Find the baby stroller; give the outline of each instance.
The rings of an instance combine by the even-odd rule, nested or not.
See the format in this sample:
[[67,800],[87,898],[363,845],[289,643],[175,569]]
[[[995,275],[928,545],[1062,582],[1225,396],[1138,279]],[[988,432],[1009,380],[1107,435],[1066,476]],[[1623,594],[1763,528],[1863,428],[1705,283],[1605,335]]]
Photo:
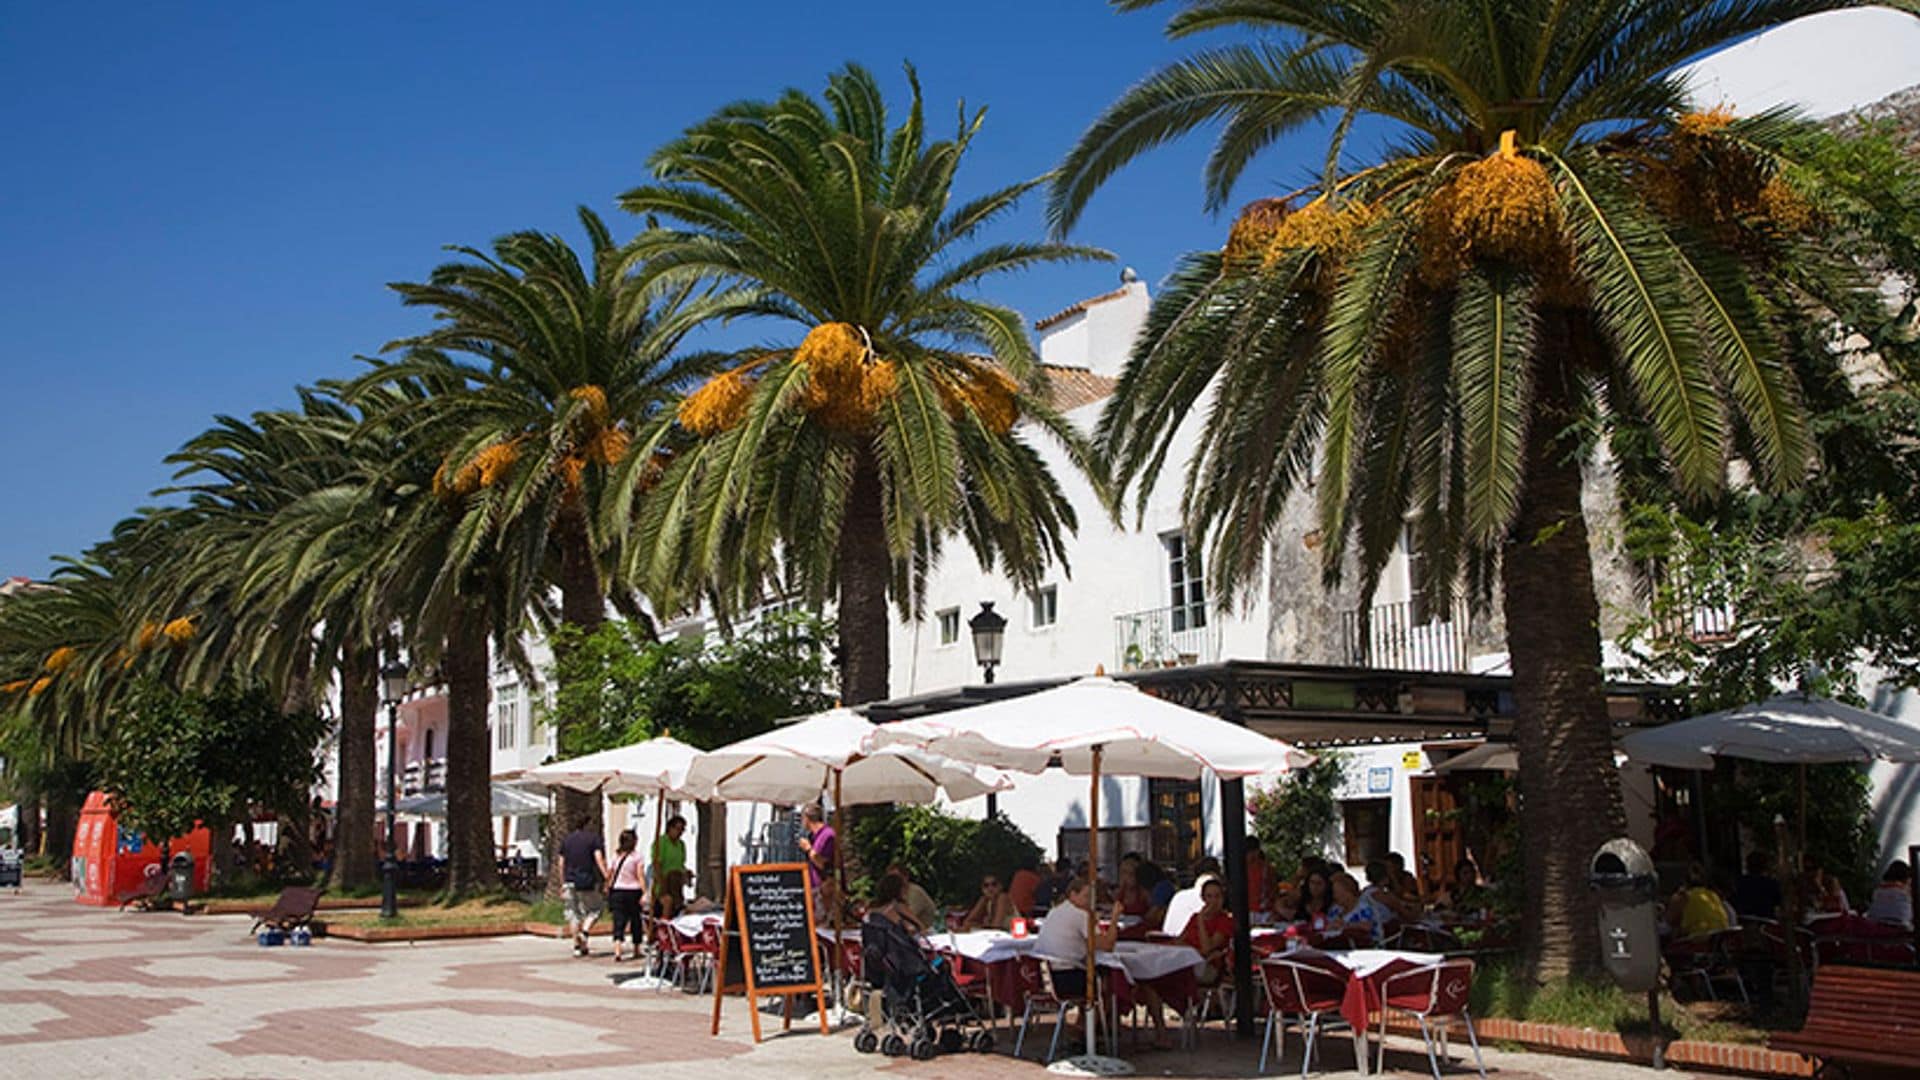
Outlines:
[[950,961],[944,957],[927,958],[915,938],[889,919],[874,914],[862,924],[863,977],[870,991],[881,990],[881,1012],[886,1030],[884,1037],[869,1022],[855,1035],[854,1046],[859,1053],[883,1052],[889,1056],[908,1055],[917,1061],[967,1049],[982,1053],[992,1052],[994,1041],[953,978]]

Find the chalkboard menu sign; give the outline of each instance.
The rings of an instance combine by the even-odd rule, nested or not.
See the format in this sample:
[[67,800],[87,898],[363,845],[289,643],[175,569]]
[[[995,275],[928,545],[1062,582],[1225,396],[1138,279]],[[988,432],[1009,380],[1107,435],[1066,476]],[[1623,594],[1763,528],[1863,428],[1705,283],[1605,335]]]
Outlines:
[[738,866],[732,870],[718,968],[722,976],[715,980],[713,1034],[718,1035],[723,996],[743,991],[748,1001],[755,1040],[761,1039],[758,1010],[754,1006],[759,995],[778,994],[789,998],[784,1027],[791,1024],[792,996],[813,993],[824,1034],[828,1030],[811,894],[805,863]]

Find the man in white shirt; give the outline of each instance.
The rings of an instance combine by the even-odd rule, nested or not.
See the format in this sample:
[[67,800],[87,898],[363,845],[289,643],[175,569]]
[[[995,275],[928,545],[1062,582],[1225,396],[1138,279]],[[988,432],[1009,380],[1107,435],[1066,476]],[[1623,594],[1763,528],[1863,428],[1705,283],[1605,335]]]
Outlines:
[[[1068,890],[1065,903],[1055,903],[1045,916],[1035,940],[1034,954],[1051,967],[1054,989],[1061,999],[1068,1002],[1084,1000],[1087,988],[1085,972],[1089,921],[1092,917],[1090,883],[1083,877],[1076,878]],[[1150,985],[1138,984],[1133,989],[1136,999],[1146,1010],[1156,1029],[1156,1045],[1165,1048],[1172,1046],[1166,1031],[1162,1001]],[[1115,946],[1121,909],[1116,900],[1107,926],[1094,932],[1094,943],[1097,951],[1112,951]]]

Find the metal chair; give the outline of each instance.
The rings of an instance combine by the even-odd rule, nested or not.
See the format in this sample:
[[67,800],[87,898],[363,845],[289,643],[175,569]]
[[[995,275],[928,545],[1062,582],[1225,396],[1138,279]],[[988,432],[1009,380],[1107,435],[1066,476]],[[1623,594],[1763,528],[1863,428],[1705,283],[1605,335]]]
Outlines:
[[[1381,983],[1382,1021],[1389,1010],[1414,1015],[1419,1024],[1435,1080],[1440,1080],[1439,1056],[1446,1055],[1447,1020],[1457,1015],[1465,1024],[1480,1076],[1485,1080],[1486,1072],[1469,1011],[1469,1001],[1474,965],[1471,959],[1458,959],[1431,965],[1387,978]],[[1383,1071],[1386,1046],[1383,1030],[1375,1072]],[[1436,1027],[1440,1051],[1435,1055]]]
[[1732,981],[1742,1004],[1751,1004],[1745,982],[1728,946],[1744,932],[1739,927],[1672,941],[1664,951],[1673,983],[1685,978],[1698,979],[1709,1000],[1719,1001],[1715,981]]
[[1265,1071],[1269,1043],[1273,1042],[1276,1028],[1280,1028],[1279,1049],[1284,1050],[1284,1016],[1291,1014],[1300,1019],[1305,1035],[1301,1076],[1306,1077],[1313,1061],[1319,1032],[1324,1021],[1330,1028],[1351,1027],[1339,1012],[1346,990],[1345,974],[1320,965],[1284,956],[1274,956],[1263,964],[1269,1000],[1269,1018],[1267,1036],[1263,1043],[1259,1069]]
[[1036,957],[1024,955],[1015,960],[1017,974],[1025,1002],[1012,1056],[1019,1058],[1027,1031],[1036,1011],[1043,1015],[1051,1013],[1056,1016],[1055,1028],[1046,1059],[1049,1064],[1055,1059],[1060,1039],[1065,1027],[1065,1014],[1068,1006],[1055,991],[1048,965]]

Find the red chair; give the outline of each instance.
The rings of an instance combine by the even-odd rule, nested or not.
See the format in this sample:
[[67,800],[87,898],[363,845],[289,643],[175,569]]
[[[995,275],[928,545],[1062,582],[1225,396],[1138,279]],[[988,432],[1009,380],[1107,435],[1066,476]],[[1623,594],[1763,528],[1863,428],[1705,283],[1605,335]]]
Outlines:
[[1273,956],[1263,963],[1263,969],[1269,1004],[1268,1027],[1263,1044],[1259,1069],[1265,1071],[1269,1046],[1275,1042],[1275,1030],[1279,1031],[1276,1057],[1284,1054],[1284,1018],[1290,1014],[1303,1026],[1305,1037],[1301,1074],[1304,1080],[1314,1059],[1318,1033],[1323,1022],[1330,1026],[1351,1028],[1340,1012],[1346,989],[1347,978],[1344,970],[1326,966],[1332,961],[1317,963],[1285,956]]
[[[1465,1024],[1480,1076],[1485,1080],[1486,1072],[1469,1011],[1469,1003],[1474,965],[1470,959],[1455,959],[1388,977],[1381,985],[1383,1023],[1388,1010],[1414,1015],[1420,1027],[1435,1080],[1440,1080],[1439,1056],[1446,1053],[1447,1022],[1457,1015]],[[1383,1031],[1376,1074],[1384,1069],[1385,1040]],[[1439,1039],[1439,1055],[1435,1051],[1436,1028]]]
[[1065,1013],[1068,1006],[1055,992],[1047,966],[1038,958],[1031,956],[1021,956],[1014,961],[1025,1003],[1019,1029],[1012,1054],[1019,1059],[1029,1025],[1037,1012],[1043,1015],[1052,1014],[1056,1017],[1054,1034],[1046,1059],[1049,1064],[1055,1059],[1061,1036],[1065,1029]]

